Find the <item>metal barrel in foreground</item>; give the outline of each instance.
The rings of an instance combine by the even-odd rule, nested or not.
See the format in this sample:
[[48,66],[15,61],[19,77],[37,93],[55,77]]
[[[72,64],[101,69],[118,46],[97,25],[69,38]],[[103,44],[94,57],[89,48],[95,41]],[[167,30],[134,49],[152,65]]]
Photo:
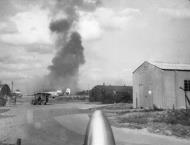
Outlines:
[[115,145],[115,142],[112,130],[110,125],[107,119],[102,112],[103,111],[98,110],[94,112],[88,124],[85,137],[84,145]]

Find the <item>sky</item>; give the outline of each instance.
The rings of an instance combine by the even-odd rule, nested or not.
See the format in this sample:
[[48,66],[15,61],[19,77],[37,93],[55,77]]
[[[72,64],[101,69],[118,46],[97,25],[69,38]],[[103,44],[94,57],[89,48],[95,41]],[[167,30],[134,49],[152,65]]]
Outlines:
[[[76,9],[78,17],[74,29],[80,33],[82,37],[82,44],[84,48],[84,54],[86,62],[79,68],[79,77],[78,81],[80,89],[88,89],[98,84],[119,85],[132,85],[132,73],[139,65],[145,61],[149,61],[173,63],[185,63],[190,64],[190,27],[190,0],[100,0],[100,4],[90,10]],[[55,42],[55,37],[52,33],[49,28],[52,19],[58,19],[65,16],[62,12],[55,14],[55,4],[57,0],[0,0],[0,77],[1,82],[11,84],[11,81],[14,81],[15,87],[25,92],[36,89],[34,83],[49,73],[48,66],[52,64],[52,58],[56,55]],[[83,0],[92,4],[95,0]],[[70,0],[60,0],[67,2]]]

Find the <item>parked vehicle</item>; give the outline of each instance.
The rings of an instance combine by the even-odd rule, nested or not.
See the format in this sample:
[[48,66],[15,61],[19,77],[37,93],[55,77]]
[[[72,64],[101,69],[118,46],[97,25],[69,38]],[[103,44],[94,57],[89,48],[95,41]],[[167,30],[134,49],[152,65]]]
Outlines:
[[35,96],[34,97],[31,102],[32,105],[46,105],[48,103],[50,94],[46,93],[37,93],[33,95]]
[[23,95],[21,91],[17,89],[13,94],[14,95],[19,98],[21,98]]

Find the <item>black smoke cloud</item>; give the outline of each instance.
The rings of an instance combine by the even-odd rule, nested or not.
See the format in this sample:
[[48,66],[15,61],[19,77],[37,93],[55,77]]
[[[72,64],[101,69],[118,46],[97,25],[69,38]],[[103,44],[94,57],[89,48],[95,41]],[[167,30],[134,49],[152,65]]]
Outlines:
[[50,67],[49,65],[49,70],[50,70],[52,75],[55,77],[68,78],[68,77],[77,75],[77,74],[79,70],[80,65],[84,64],[85,62],[83,51],[84,49],[82,45],[81,38],[80,34],[77,32],[72,32],[69,40],[63,48],[64,49],[60,49],[60,51],[58,51],[56,55],[53,59],[52,62],[53,63]]
[[[47,79],[49,82],[47,83],[49,88],[55,88],[53,89],[68,87],[76,91],[78,88],[78,75],[80,66],[84,64],[85,62],[84,52],[84,48],[82,45],[82,39],[80,35],[75,28],[75,24],[78,22],[79,18],[78,14],[78,10],[89,11],[93,11],[100,4],[99,0],[57,0],[54,8],[52,22],[51,22],[49,27],[52,33],[56,35],[56,39],[55,44],[57,52],[53,59],[52,60],[52,64],[48,68],[50,72]],[[53,17],[60,13],[61,12],[65,15],[64,18],[58,19],[57,19]]]
[[60,33],[64,33],[68,31],[71,27],[72,23],[73,22],[66,19],[60,19],[62,20],[53,21],[50,25],[50,30],[53,32]]

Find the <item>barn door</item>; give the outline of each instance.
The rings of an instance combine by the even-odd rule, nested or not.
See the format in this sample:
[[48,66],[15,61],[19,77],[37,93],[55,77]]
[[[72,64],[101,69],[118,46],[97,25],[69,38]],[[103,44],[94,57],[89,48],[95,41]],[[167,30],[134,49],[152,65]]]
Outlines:
[[144,103],[142,104],[144,104],[144,108],[145,108],[149,109],[153,107],[153,103],[152,102],[153,97],[152,94],[153,96],[152,91],[150,88],[151,87],[147,87],[145,88],[144,86],[144,90],[142,91],[144,91],[143,95],[144,99]]
[[151,88],[150,90],[150,86],[146,92],[146,97],[147,95],[146,100],[147,98],[146,103],[147,103],[146,107],[150,109],[153,108],[153,92]]

